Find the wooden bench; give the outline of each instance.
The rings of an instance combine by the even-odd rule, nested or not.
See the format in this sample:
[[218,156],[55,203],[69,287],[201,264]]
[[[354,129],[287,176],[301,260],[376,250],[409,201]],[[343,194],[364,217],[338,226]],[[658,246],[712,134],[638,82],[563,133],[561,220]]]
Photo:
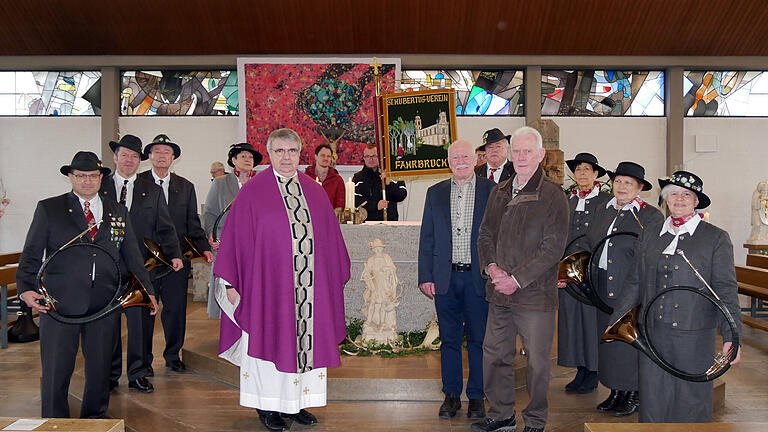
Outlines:
[[768,317],[768,309],[764,306],[763,301],[768,301],[768,256],[752,254],[748,254],[745,266],[739,265],[735,265],[738,287],[738,293],[750,297],[750,307],[742,308],[742,312],[749,312],[749,315],[742,315],[743,322],[749,326],[763,330],[768,331],[768,323],[763,319]]
[[19,305],[8,306],[8,299],[13,298],[17,296],[17,291],[15,285],[15,279],[16,271],[21,253],[16,251],[16,253],[4,254],[0,255],[0,348],[7,348],[8,344],[8,328],[11,323],[8,318],[8,313],[19,311]]

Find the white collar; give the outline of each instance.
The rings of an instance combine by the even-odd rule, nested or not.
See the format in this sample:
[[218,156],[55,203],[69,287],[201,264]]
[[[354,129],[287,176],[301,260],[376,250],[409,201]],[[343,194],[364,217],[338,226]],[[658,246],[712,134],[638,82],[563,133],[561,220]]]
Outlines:
[[132,184],[135,180],[137,176],[135,172],[130,178],[125,178],[120,175],[116,170],[114,173],[114,177],[115,183],[121,184],[125,184],[125,180],[128,180],[128,184]]
[[281,179],[280,178],[284,179],[288,179],[292,178],[297,177],[298,171],[291,176],[285,176],[277,172],[273,166],[272,170],[277,179]]
[[[477,175],[473,174],[471,179],[466,181],[464,184],[465,185],[469,184],[470,185],[474,185],[475,180],[476,176]],[[451,182],[456,185],[456,186],[461,188],[464,185],[460,186],[458,184],[452,175],[451,178]]]
[[[620,210],[622,211],[629,210],[632,208],[634,208],[636,212],[640,212],[641,207],[639,202],[633,199],[630,203],[624,205]],[[611,208],[611,207],[615,208],[618,204],[617,198],[613,197],[606,205],[606,208]]]
[[659,234],[660,237],[667,233],[667,232],[675,236],[686,233],[693,235],[697,227],[702,219],[700,214],[696,213],[694,216],[685,223],[678,228],[678,232],[675,233],[673,224],[671,216],[666,219]]
[[167,175],[163,178],[161,178],[153,171],[155,170],[150,170],[151,173],[155,181],[156,182],[160,180],[163,180],[163,183],[166,184],[169,182],[170,174],[171,174],[170,170],[169,170]]

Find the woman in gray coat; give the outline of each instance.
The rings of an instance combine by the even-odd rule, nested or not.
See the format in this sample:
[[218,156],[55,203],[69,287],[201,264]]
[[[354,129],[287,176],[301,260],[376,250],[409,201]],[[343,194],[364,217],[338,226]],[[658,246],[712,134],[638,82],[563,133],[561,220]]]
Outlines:
[[[622,232],[641,233],[643,229],[662,222],[664,217],[659,210],[643,201],[639,196],[640,192],[650,190],[653,186],[644,178],[645,172],[643,167],[633,162],[621,162],[613,172],[607,172],[613,183],[613,198],[599,210],[587,234],[588,241],[591,248],[595,248],[604,237],[612,233]],[[608,398],[597,406],[598,411],[611,413],[616,416],[628,416],[636,411],[639,403],[637,373],[639,353],[631,346],[621,343],[599,344],[598,350],[600,383],[612,390]],[[622,235],[608,239],[595,253],[592,274],[596,279],[595,289],[599,295],[609,306],[614,307],[625,295],[623,288],[626,275],[634,260],[634,251],[637,241],[635,237]],[[612,323],[608,314],[597,310],[598,338],[602,336],[604,329]]]
[[[583,304],[561,289],[559,293],[558,320],[558,365],[578,369],[575,378],[565,386],[566,391],[584,394],[594,392],[598,383],[598,332],[596,308]],[[601,185],[596,179],[605,175],[606,171],[599,165],[596,157],[589,153],[578,153],[574,159],[565,161],[569,168],[573,172],[576,185],[569,197],[569,208],[571,212],[568,240],[568,247],[564,255],[588,249],[585,235],[598,210],[611,198],[610,194],[601,191]]]
[[[708,291],[691,266],[697,270],[725,304],[741,332],[741,315],[738,302],[732,243],[727,232],[703,220],[695,210],[706,208],[711,201],[703,192],[703,181],[697,176],[687,171],[677,171],[669,179],[660,179],[659,184],[670,215],[666,220],[646,227],[640,238],[636,251],[637,258],[625,282],[625,294],[610,319],[615,322],[628,310],[640,303],[645,307],[661,289],[676,286],[694,286]],[[713,362],[718,327],[723,337],[723,352],[730,350],[732,337],[729,325],[720,312],[703,297],[684,291],[677,291],[665,295],[652,304],[647,316],[651,341],[666,361],[687,372],[703,373]],[[677,378],[663,370],[641,353],[639,366],[640,404],[640,422],[711,422],[713,406],[713,382],[696,383]],[[740,350],[731,364],[737,363],[740,358]],[[678,252],[682,250],[691,265]],[[627,345],[621,342],[612,342],[608,345],[616,344]]]
[[[234,199],[242,186],[246,182],[256,174],[253,168],[261,162],[263,156],[249,144],[245,143],[231,145],[227,163],[234,168],[233,172],[214,179],[206,200],[203,217],[204,230],[208,236],[209,242],[215,255],[219,245],[218,241],[213,240],[214,235],[213,231],[216,220]],[[221,310],[215,300],[215,279],[211,270],[207,310],[209,317],[214,318],[220,318]],[[226,215],[223,215],[216,229],[215,238],[220,238]]]

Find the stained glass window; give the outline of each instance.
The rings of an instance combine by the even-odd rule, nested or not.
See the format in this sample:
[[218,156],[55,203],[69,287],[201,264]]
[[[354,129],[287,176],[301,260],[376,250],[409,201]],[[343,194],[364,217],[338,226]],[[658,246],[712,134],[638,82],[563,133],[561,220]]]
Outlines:
[[511,69],[513,70],[403,70],[399,89],[404,91],[426,89],[452,88],[456,89],[456,115],[471,116],[483,115],[488,116],[502,115],[523,116],[524,112],[523,87],[524,71]]
[[0,115],[13,116],[47,116],[100,115],[101,86],[100,82],[101,72],[97,71],[1,71],[0,76]]
[[121,75],[121,90],[120,101],[121,115],[129,116],[150,115],[170,116],[181,115],[209,116],[224,115],[238,115],[237,73],[233,70],[213,71],[194,71],[162,70],[160,71],[123,71]]
[[768,116],[768,72],[764,71],[684,71],[683,86],[683,108],[686,116]]
[[555,116],[664,116],[664,71],[574,70],[542,70],[542,115]]

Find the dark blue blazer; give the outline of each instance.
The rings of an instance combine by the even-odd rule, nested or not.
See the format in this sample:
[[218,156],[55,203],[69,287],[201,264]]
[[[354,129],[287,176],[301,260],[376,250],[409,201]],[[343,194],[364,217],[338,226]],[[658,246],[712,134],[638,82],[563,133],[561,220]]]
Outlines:
[[[436,294],[444,294],[449,290],[451,273],[452,244],[450,206],[451,178],[431,186],[427,191],[421,227],[418,261],[418,283],[435,282]],[[481,296],[485,297],[485,281],[481,275],[477,248],[478,230],[483,218],[489,194],[497,183],[479,176],[475,176],[475,198],[471,238],[472,273],[476,292]]]

